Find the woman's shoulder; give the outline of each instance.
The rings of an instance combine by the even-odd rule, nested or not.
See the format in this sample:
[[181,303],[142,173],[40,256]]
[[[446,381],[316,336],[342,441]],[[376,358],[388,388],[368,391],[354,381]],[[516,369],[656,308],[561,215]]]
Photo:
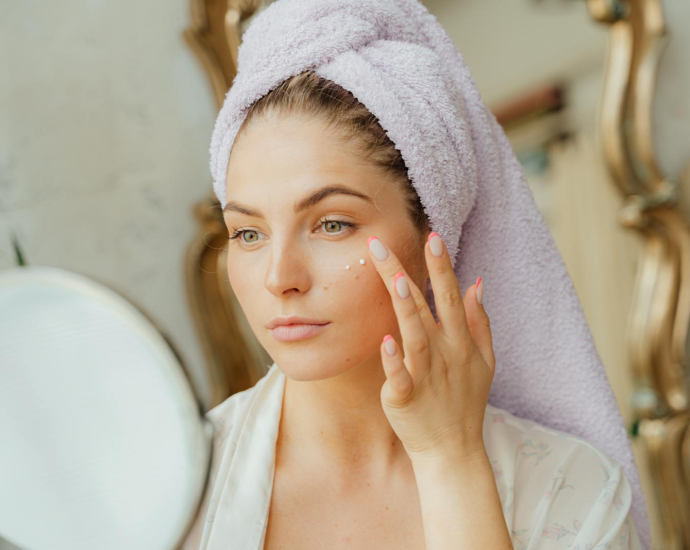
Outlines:
[[219,446],[227,440],[229,436],[237,437],[249,414],[253,411],[257,413],[261,408],[256,406],[256,401],[268,400],[270,395],[278,395],[274,393],[268,393],[261,389],[267,384],[275,384],[277,372],[275,363],[268,367],[266,373],[253,386],[233,394],[211,409],[205,415],[206,419],[211,423],[214,429],[214,439],[215,447]]
[[543,512],[545,517],[557,516],[557,521],[575,521],[577,526],[593,511],[607,515],[611,509],[614,515],[625,514],[630,505],[631,489],[620,464],[597,446],[585,439],[512,414],[504,409],[489,405],[486,410],[484,428],[485,445],[492,464],[497,484],[505,507],[514,514],[513,520],[519,525],[528,525],[535,520],[533,516],[535,510]]
[[217,429],[223,426],[228,426],[234,424],[246,414],[253,399],[257,391],[257,384],[251,387],[233,394],[220,403],[215,406],[204,415]]
[[[253,406],[262,394],[260,390],[267,380],[265,376],[251,387],[233,394],[207,412],[204,417],[213,425],[213,449],[207,486],[197,515],[183,545],[181,550],[197,550],[200,546],[204,529],[211,525],[215,512],[216,488],[226,482],[221,465],[233,460],[242,429],[251,413],[258,411]],[[270,368],[267,375],[271,373]]]
[[487,453],[490,458],[507,524],[516,550],[531,548],[563,548],[580,549],[606,547],[640,548],[636,530],[630,515],[632,491],[621,465],[600,448],[585,439],[512,414],[503,409],[489,405],[485,411],[484,436]]

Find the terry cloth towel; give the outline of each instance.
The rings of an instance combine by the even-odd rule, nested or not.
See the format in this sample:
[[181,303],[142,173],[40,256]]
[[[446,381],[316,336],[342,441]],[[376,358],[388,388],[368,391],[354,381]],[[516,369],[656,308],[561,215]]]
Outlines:
[[[651,548],[647,511],[627,431],[565,264],[534,201],[520,165],[503,130],[481,98],[464,59],[434,16],[417,0],[278,0],[257,14],[244,34],[239,50],[238,71],[217,118],[210,147],[214,191],[224,207],[226,171],[233,142],[251,104],[290,77],[309,69],[351,91],[377,118],[402,155],[434,231],[438,232],[448,247],[461,288],[467,288],[481,274],[487,289],[484,305],[491,320],[496,367],[489,403],[520,417],[587,439],[622,465],[634,493],[631,510],[643,546]],[[432,293],[429,298],[431,310],[436,315]]]

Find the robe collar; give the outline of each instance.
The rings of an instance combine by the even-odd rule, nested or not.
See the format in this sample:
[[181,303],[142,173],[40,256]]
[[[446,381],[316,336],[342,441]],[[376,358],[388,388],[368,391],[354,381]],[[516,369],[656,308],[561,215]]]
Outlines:
[[[222,524],[214,524],[211,529],[208,550],[260,550],[268,517],[275,471],[276,445],[281,414],[285,383],[285,376],[274,361],[264,377],[257,382],[246,415],[241,416],[242,425],[222,489],[214,516],[223,518]],[[224,470],[226,465],[221,463],[220,470]],[[223,462],[229,457],[222,457]]]

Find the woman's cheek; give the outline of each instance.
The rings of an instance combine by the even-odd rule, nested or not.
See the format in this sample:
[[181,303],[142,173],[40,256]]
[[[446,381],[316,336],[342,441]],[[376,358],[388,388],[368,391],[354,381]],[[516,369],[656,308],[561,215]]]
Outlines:
[[257,282],[263,282],[264,278],[262,274],[259,278],[258,271],[252,269],[252,267],[237,261],[235,262],[228,262],[228,280],[233,293],[248,321],[252,326],[257,325],[262,326],[268,319],[256,318],[261,316],[262,306],[259,302],[264,294],[265,288],[257,286]]
[[353,331],[357,332],[362,339],[370,339],[377,345],[386,333],[397,330],[397,319],[393,307],[390,295],[383,281],[368,257],[364,265],[351,263],[351,269],[343,276],[341,286],[343,293],[343,298],[341,302],[348,312],[343,312],[354,324]]

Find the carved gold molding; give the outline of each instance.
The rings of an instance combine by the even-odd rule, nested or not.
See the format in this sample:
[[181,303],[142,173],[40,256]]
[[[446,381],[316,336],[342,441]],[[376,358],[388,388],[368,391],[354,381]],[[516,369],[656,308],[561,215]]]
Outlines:
[[[185,266],[187,291],[195,323],[207,362],[210,393],[208,410],[233,394],[253,386],[265,372],[263,367],[272,363],[271,358],[259,344],[248,326],[227,278],[227,232],[217,199],[212,195],[194,206],[194,211],[198,224],[198,232],[188,247]],[[241,38],[241,24],[258,10],[261,0],[191,0],[191,27],[184,31],[184,38],[205,69],[210,81],[218,110],[222,105],[225,95],[236,75],[238,50]]]
[[640,420],[639,434],[648,457],[657,497],[658,515],[663,524],[664,541],[658,541],[663,549],[690,549],[690,422],[688,376],[686,353],[690,307],[690,228],[678,205],[678,181],[663,175],[657,164],[653,146],[652,115],[657,72],[661,56],[667,44],[667,34],[660,0],[588,0],[590,15],[596,20],[610,26],[609,46],[599,124],[606,163],[613,180],[623,196],[624,205],[620,212],[620,223],[640,234],[643,243],[628,328],[628,344],[637,388],[633,396],[632,405]]

